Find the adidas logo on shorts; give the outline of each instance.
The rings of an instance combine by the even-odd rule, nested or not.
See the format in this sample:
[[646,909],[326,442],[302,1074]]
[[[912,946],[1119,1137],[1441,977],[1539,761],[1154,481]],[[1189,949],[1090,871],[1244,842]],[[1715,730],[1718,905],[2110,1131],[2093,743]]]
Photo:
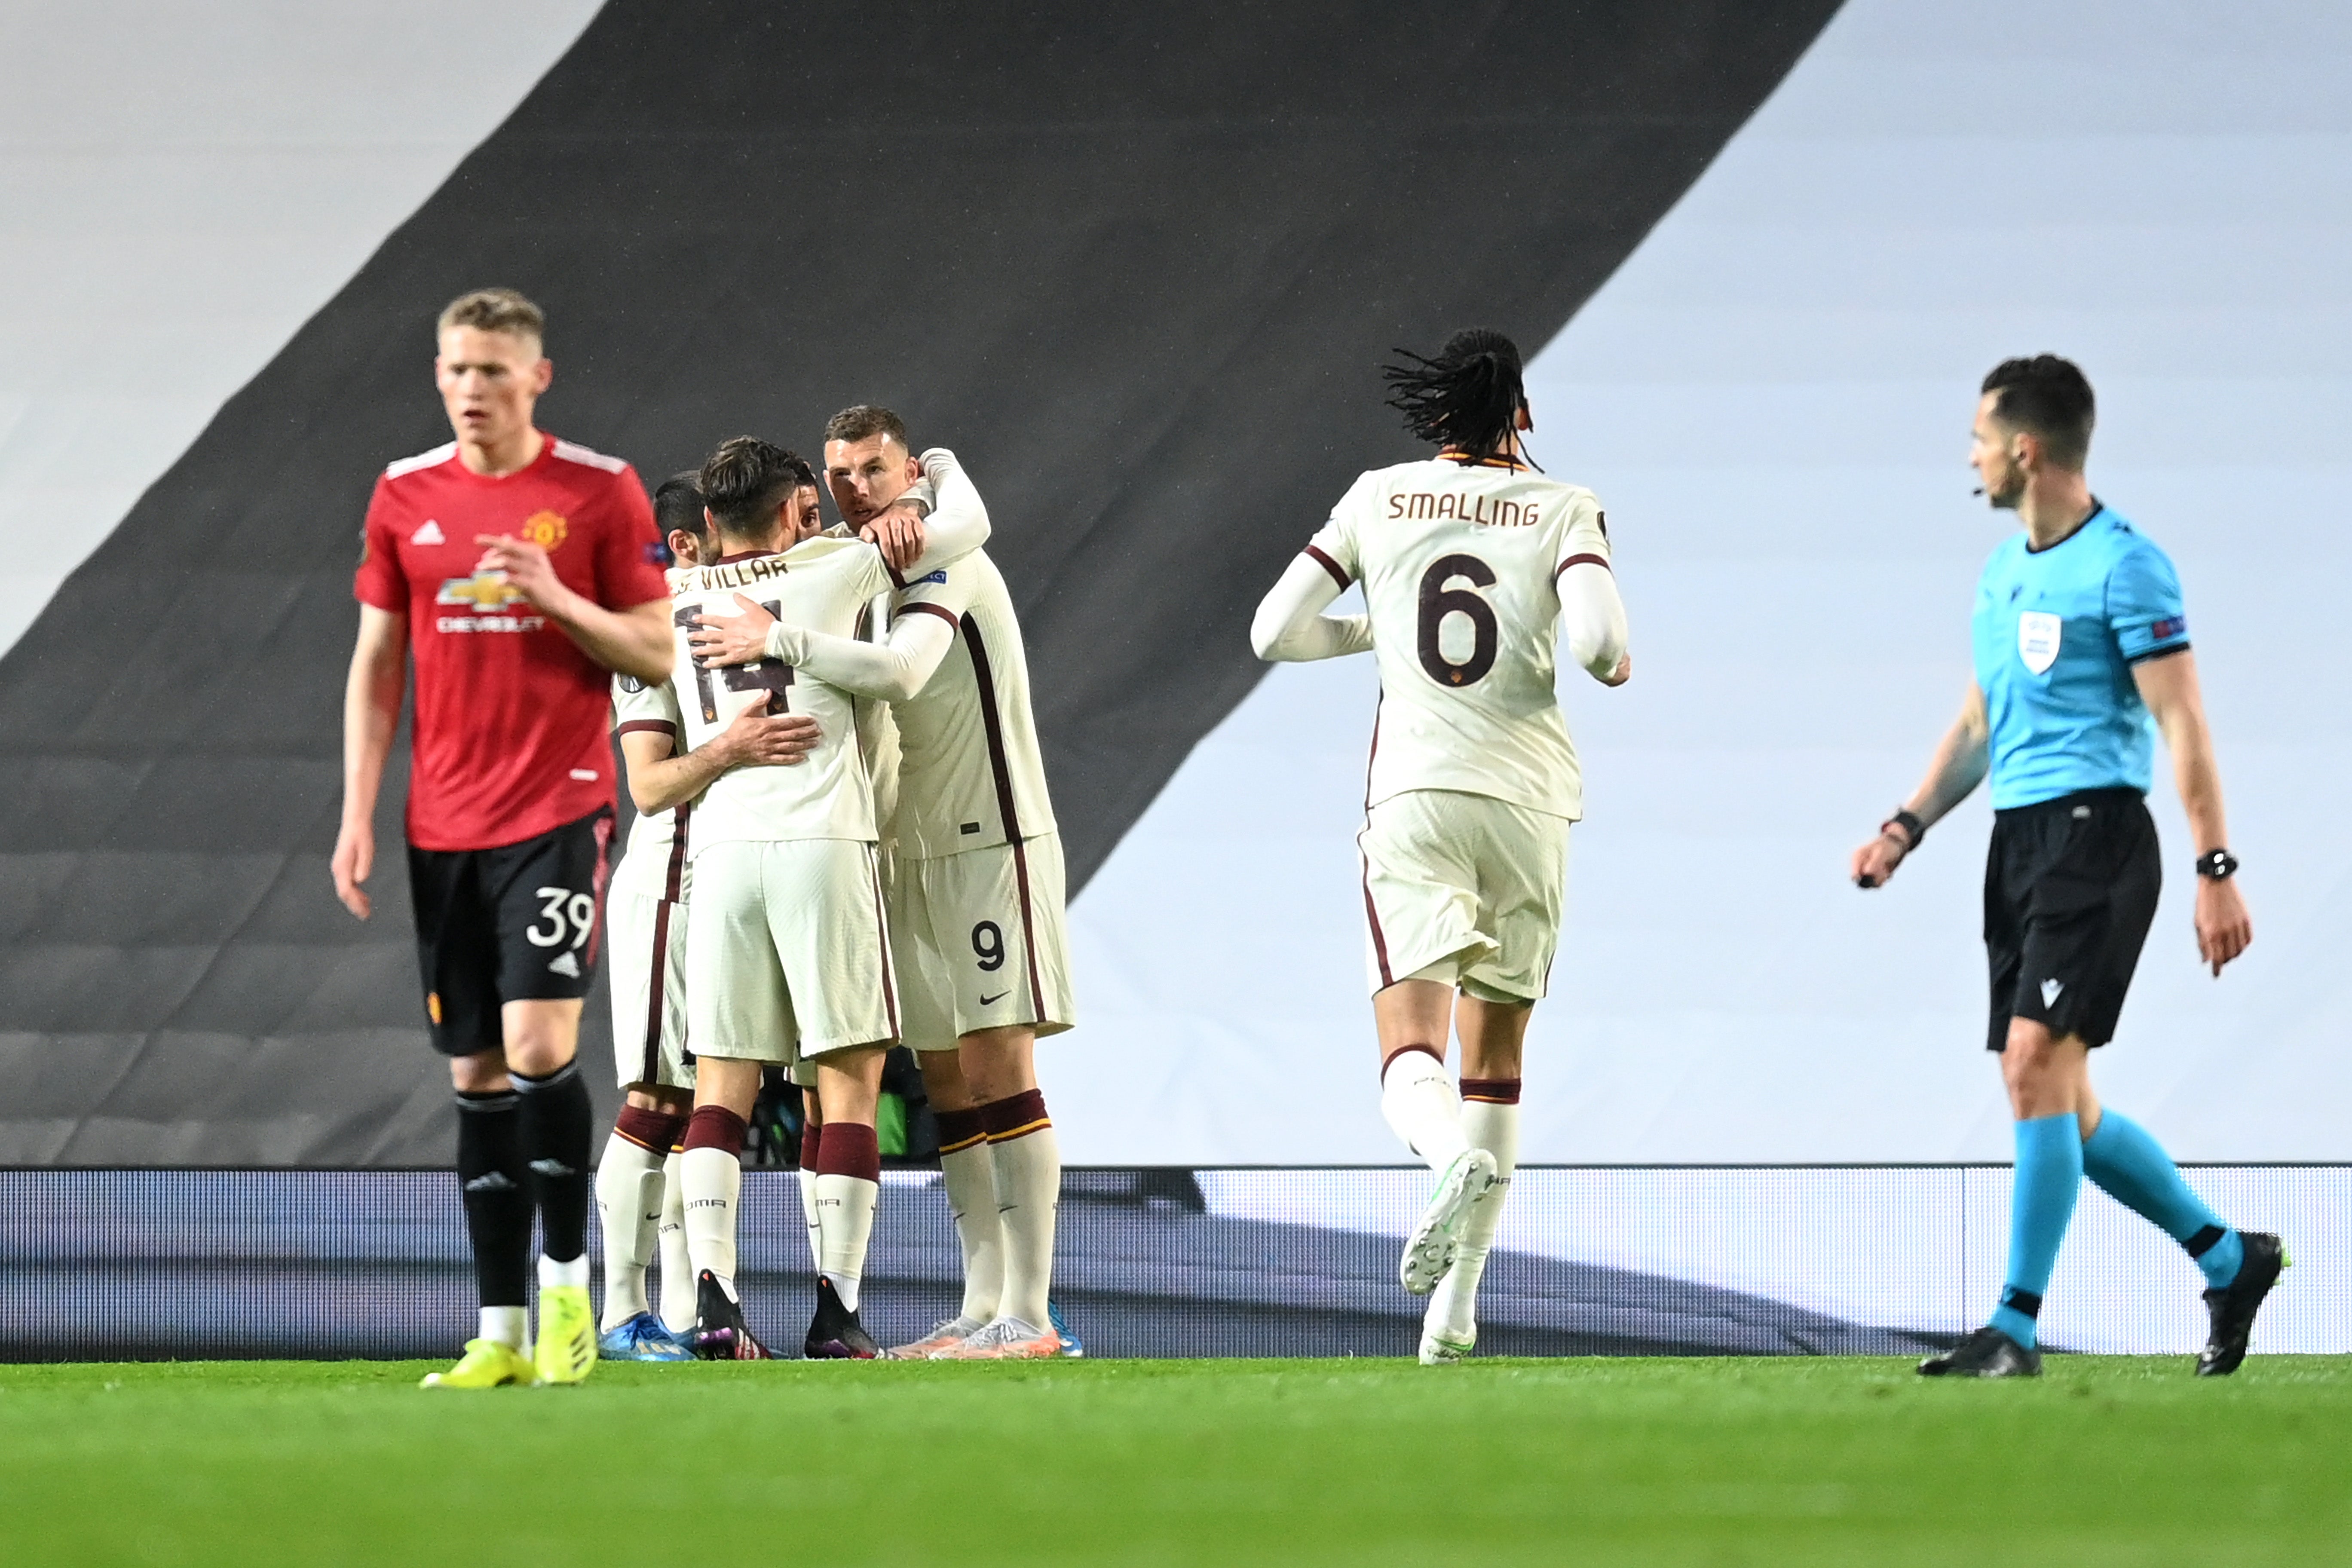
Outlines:
[[550,972],[575,979],[581,976],[582,972],[578,963],[572,952],[568,950],[556,957],[548,966]]

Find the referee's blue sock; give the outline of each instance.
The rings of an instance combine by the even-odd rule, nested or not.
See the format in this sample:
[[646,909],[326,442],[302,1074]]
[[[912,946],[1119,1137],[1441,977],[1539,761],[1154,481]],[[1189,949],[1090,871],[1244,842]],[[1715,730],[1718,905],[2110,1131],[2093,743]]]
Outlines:
[[2015,1122],[2016,1153],[2009,1262],[2001,1300],[1990,1322],[2025,1348],[2036,1347],[2036,1318],[2075,1205],[2084,1171],[2084,1151],[2075,1116],[2072,1111]]
[[2094,1132],[2083,1144],[2084,1173],[2116,1199],[2166,1232],[2187,1250],[2201,1270],[2209,1288],[2227,1287],[2235,1278],[2244,1257],[2241,1237],[2190,1189],[2164,1149],[2144,1128],[2109,1109]]

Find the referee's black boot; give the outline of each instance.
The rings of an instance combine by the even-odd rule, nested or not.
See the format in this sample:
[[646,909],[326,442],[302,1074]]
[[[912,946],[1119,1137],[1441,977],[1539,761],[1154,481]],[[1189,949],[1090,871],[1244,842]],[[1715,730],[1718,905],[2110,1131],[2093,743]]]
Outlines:
[[1916,1371],[1926,1376],[2000,1377],[2038,1376],[2042,1373],[2042,1358],[2037,1349],[2022,1346],[2000,1329],[1988,1324],[1973,1331],[1950,1351],[1921,1362]]
[[880,1354],[880,1347],[866,1331],[856,1313],[844,1305],[830,1280],[820,1275],[816,1282],[817,1304],[803,1349],[805,1359],[874,1359]]
[[2210,1320],[2209,1340],[2199,1358],[2195,1374],[2201,1376],[2226,1376],[2237,1371],[2247,1353],[2252,1326],[2259,1309],[2290,1261],[2280,1237],[2270,1233],[2239,1232],[2244,1258],[2237,1275],[2229,1285],[2202,1292]]

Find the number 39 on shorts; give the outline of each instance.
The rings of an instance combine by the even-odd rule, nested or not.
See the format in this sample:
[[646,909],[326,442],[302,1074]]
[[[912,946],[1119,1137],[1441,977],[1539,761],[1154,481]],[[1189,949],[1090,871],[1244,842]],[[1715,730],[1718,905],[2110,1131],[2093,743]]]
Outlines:
[[536,946],[547,948],[567,945],[574,950],[582,946],[594,929],[596,904],[593,895],[560,887],[540,887],[533,891],[542,903],[540,917],[524,932],[527,940]]

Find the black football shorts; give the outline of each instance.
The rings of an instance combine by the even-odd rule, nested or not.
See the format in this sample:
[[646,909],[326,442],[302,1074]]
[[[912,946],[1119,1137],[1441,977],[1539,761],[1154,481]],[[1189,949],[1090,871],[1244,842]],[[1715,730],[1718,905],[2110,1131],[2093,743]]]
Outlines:
[[411,888],[426,1013],[436,1048],[450,1056],[469,1055],[503,1045],[501,1005],[508,1000],[583,998],[592,984],[600,951],[614,816],[608,807],[512,846],[446,852],[408,847]]
[[2155,825],[2138,791],[2118,788],[2083,792],[1996,814],[1987,866],[1983,933],[1990,963],[1991,1001],[1987,1048],[2002,1051],[2012,1016],[2043,1023],[2055,1037],[2076,1036],[2094,1047],[2111,1041],[2161,892],[2161,866]]

